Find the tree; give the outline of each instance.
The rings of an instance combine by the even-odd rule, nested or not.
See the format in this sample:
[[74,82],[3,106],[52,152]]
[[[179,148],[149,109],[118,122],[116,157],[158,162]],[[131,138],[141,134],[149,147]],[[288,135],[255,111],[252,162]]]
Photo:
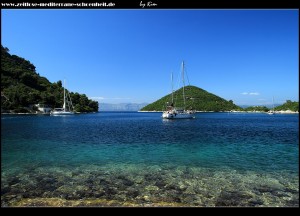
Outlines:
[[62,85],[62,81],[59,80],[57,83],[58,87],[60,87],[61,89]]

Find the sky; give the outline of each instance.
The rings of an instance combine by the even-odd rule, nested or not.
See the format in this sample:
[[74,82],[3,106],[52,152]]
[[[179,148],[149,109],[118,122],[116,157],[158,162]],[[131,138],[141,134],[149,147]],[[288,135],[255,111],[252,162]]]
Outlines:
[[10,50],[10,54],[17,55],[26,59],[36,66],[36,72],[53,82],[66,79],[66,88],[73,92],[84,94],[100,103],[151,103],[171,92],[171,72],[174,77],[174,90],[181,87],[178,80],[181,70],[181,62],[185,62],[185,71],[188,76],[188,83],[228,100],[232,100],[236,105],[270,105],[274,96],[274,104],[280,104],[288,100],[299,101],[299,10],[205,10],[201,9],[195,10],[151,10],[137,9],[133,10],[121,9],[116,10],[70,9],[66,10],[60,9],[28,9],[20,10],[7,9],[2,10],[1,29],[2,45]]

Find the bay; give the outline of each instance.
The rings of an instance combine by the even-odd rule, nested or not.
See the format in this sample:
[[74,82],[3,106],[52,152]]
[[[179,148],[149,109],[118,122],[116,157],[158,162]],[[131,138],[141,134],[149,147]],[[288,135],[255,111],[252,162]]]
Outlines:
[[56,206],[199,206],[299,206],[299,115],[289,114],[268,115],[260,113],[197,113],[196,119],[176,120],[163,120],[160,113],[114,112],[100,112],[100,113],[65,116],[1,115],[1,206],[33,206],[37,205]]

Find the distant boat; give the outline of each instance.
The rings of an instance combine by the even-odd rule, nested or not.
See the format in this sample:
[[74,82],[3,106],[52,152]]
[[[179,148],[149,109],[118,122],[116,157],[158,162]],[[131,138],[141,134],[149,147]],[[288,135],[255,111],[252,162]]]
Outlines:
[[63,107],[61,108],[55,108],[52,112],[51,110],[50,115],[72,115],[74,114],[73,109],[74,109],[73,106],[70,95],[69,94],[68,92],[66,95],[65,86],[65,80],[64,82],[64,87],[63,85],[64,93],[64,100]]
[[270,110],[266,113],[270,115],[271,115],[275,114],[274,105],[274,96],[272,99],[272,110]]
[[165,111],[163,112],[162,117],[162,118],[167,119],[190,119],[195,118],[194,111],[192,110],[186,110],[186,105],[185,90],[184,71],[184,62],[182,62],[182,69],[181,76],[182,74],[183,92],[183,102],[184,106],[183,108],[179,108],[174,106],[173,85],[173,75],[171,76],[172,84],[172,102],[170,105],[168,104]]

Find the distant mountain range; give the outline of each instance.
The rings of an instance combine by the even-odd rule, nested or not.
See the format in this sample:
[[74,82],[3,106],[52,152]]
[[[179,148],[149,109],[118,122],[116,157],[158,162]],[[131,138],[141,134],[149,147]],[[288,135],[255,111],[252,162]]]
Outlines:
[[100,103],[99,105],[99,109],[100,113],[102,111],[138,111],[147,105],[149,104],[147,103],[122,103],[116,104],[104,103]]

